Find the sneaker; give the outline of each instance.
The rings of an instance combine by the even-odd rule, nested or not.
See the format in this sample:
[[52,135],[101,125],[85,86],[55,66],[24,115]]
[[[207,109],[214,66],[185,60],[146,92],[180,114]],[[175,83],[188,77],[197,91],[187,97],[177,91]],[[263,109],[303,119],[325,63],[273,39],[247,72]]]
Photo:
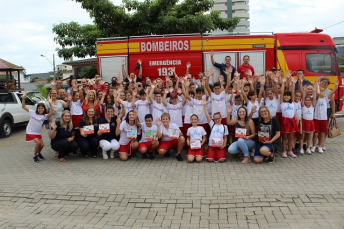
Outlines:
[[296,158],[297,156],[291,151],[289,151],[288,153],[288,157],[289,156],[293,158]]
[[115,152],[114,151],[110,151],[110,158],[114,158],[115,157],[114,154]]
[[306,150],[306,154],[311,155],[312,153],[310,149],[309,148]]
[[108,155],[107,152],[102,152],[103,159],[107,160],[108,159]]
[[316,146],[312,146],[314,147],[311,147],[310,151],[313,153],[315,152],[316,148]]
[[40,153],[37,155],[39,159],[45,160],[45,159],[41,153]]
[[150,161],[151,160],[155,159],[154,158],[154,157],[153,153],[148,153]]
[[39,162],[38,156],[33,156],[33,161],[37,163],[38,162]]
[[325,143],[322,147],[323,152],[324,151],[327,151],[327,148],[326,150]]
[[147,153],[143,153],[145,154],[142,154],[142,159],[147,159],[148,157],[147,158]]
[[318,147],[318,153],[322,154],[323,152],[323,148],[322,147]]
[[133,159],[137,158],[137,154],[136,150],[131,152],[131,156]]
[[304,149],[300,149],[299,153],[301,154],[299,155],[304,155]]
[[274,163],[275,158],[274,154],[273,157],[269,157],[269,159],[268,163],[272,163],[270,164]]
[[183,161],[183,159],[181,155],[179,154],[177,154],[176,159],[179,161]]
[[90,156],[87,154],[83,156],[85,157],[83,158],[88,158]]
[[304,151],[307,150],[307,145],[305,144],[307,143],[303,144],[303,149]]
[[300,155],[299,151],[297,149],[293,149],[292,151],[296,156]]
[[285,151],[282,152],[282,157],[285,158],[287,158],[287,152]]
[[168,151],[167,150],[164,156],[164,157],[168,157],[166,158],[170,157],[170,152]]

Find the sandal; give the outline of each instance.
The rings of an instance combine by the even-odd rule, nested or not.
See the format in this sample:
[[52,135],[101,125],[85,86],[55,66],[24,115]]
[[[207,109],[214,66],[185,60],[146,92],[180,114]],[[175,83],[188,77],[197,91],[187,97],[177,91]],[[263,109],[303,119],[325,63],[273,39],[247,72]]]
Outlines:
[[59,161],[62,162],[66,162],[66,159],[64,158],[60,158]]

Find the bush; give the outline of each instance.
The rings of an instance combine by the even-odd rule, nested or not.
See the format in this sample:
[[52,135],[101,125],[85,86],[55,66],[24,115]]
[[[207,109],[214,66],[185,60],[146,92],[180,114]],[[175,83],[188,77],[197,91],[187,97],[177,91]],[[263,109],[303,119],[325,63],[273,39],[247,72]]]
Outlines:
[[49,93],[49,89],[47,87],[46,88],[44,83],[43,83],[40,83],[36,84],[36,86],[40,94],[45,98],[47,98]]
[[81,77],[85,78],[90,79],[94,78],[95,75],[98,71],[97,67],[94,67],[89,66],[85,67],[81,70],[80,75]]

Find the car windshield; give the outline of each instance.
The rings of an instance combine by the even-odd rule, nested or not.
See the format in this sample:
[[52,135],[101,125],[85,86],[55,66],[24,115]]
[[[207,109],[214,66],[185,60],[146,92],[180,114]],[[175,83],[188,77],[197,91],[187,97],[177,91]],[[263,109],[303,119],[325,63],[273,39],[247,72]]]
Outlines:
[[333,60],[330,53],[308,53],[310,54],[306,54],[306,57],[307,71],[312,72],[326,74],[333,74],[334,70],[333,67],[334,65]]

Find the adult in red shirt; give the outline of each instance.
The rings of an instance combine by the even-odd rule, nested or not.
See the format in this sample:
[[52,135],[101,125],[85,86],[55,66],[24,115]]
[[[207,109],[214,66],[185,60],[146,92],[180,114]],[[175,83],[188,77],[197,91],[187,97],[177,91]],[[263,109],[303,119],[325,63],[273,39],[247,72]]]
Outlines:
[[85,99],[83,100],[82,105],[82,109],[84,113],[88,107],[94,107],[97,117],[99,117],[100,111],[100,109],[98,101],[96,97],[96,93],[95,90],[89,90],[87,94]]
[[243,58],[243,62],[244,62],[240,67],[239,65],[238,72],[240,74],[240,78],[242,79],[244,78],[248,78],[247,75],[248,74],[247,71],[249,70],[253,73],[251,74],[253,77],[254,73],[254,69],[253,66],[250,65],[249,62],[250,59],[248,55],[245,55]]

